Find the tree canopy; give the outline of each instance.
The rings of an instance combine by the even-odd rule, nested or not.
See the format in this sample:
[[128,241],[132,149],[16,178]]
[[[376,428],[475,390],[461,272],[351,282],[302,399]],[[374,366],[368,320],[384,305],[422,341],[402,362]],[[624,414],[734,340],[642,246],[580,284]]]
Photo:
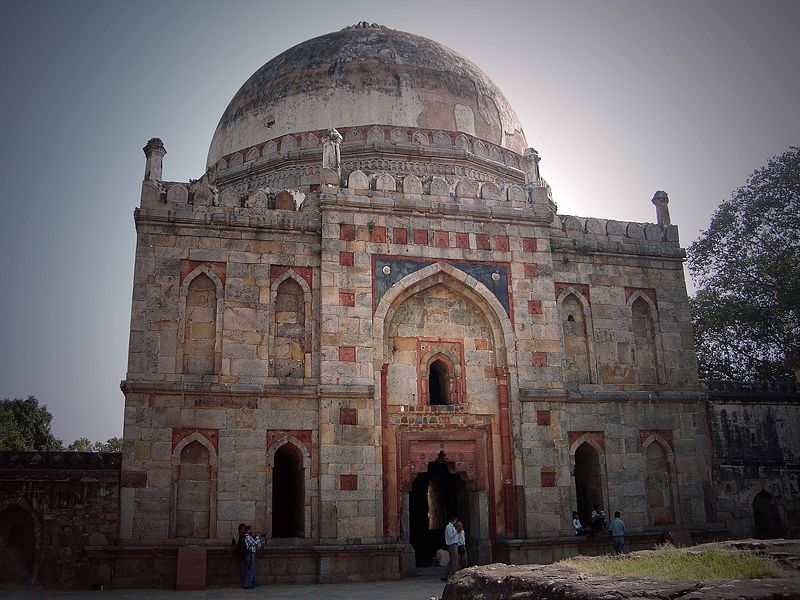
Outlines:
[[[62,441],[56,438],[50,431],[52,416],[45,405],[40,405],[36,396],[29,396],[24,399],[0,399],[0,451],[38,452],[65,451]],[[104,442],[92,442],[85,436],[69,444],[66,450],[80,452],[122,452],[122,439],[113,437]]]
[[52,416],[47,409],[46,405],[39,405],[38,399],[34,396],[29,396],[24,399],[3,399],[0,403],[0,450],[25,451],[56,451],[63,450],[63,443],[54,437],[50,430]]
[[771,159],[766,166],[755,171],[745,184],[720,205],[713,215],[709,226],[688,249],[688,267],[698,290],[691,302],[696,348],[701,377],[713,379],[731,379],[747,381],[761,381],[793,379],[800,368],[800,147],[791,147],[788,151]]

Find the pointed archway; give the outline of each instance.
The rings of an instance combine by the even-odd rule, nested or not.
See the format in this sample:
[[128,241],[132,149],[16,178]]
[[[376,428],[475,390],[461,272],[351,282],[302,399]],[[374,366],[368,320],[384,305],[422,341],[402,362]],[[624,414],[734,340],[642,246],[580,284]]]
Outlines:
[[34,573],[36,549],[36,539],[33,519],[27,511],[17,506],[12,506],[0,512],[0,584],[19,584],[31,582]]
[[409,501],[410,542],[415,552],[416,567],[430,567],[436,550],[444,547],[444,530],[451,516],[456,516],[464,525],[465,531],[469,532],[469,497],[465,481],[456,474],[450,472],[447,461],[438,461],[429,462],[427,471],[418,473],[412,483]]

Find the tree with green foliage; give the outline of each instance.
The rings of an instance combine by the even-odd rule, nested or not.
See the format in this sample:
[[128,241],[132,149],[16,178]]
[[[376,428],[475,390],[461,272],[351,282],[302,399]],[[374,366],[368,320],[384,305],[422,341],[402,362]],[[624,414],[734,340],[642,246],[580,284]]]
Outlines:
[[58,451],[63,450],[63,443],[54,437],[50,430],[52,416],[48,411],[46,405],[41,405],[35,396],[29,396],[24,399],[0,399],[0,450],[13,451]]
[[91,442],[87,437],[81,437],[70,444],[66,450],[72,452],[104,452],[106,453],[121,452],[122,448],[122,439],[115,437],[109,438],[105,443],[97,441],[98,442]]
[[766,166],[755,171],[744,186],[733,192],[730,199],[724,201],[714,213],[709,226],[688,249],[688,267],[698,291],[690,302],[700,374],[702,378],[750,381],[788,380],[800,376],[800,147],[791,147],[788,151],[770,160]]

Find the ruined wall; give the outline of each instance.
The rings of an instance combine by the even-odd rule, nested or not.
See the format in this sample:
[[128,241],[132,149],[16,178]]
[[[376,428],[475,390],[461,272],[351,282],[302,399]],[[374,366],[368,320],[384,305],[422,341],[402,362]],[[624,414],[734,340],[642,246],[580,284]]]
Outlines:
[[40,453],[0,452],[0,582],[7,584],[31,583],[48,587],[88,589],[91,585],[108,584],[112,573],[94,558],[118,543],[119,485],[120,455],[76,452]]
[[714,481],[717,500],[716,510],[718,519],[726,524],[732,536],[783,537],[797,537],[800,533],[800,436],[800,396],[796,384],[791,382],[771,384],[740,384],[724,382],[717,383],[711,382],[709,386],[709,408],[713,453]]

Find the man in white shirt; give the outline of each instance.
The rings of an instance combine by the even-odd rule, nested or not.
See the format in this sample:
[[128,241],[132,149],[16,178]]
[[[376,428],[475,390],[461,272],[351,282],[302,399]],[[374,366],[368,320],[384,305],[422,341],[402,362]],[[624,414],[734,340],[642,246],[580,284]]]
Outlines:
[[457,516],[453,515],[450,520],[445,529],[445,540],[450,556],[450,561],[445,572],[445,576],[441,579],[445,581],[453,574],[459,570],[458,549],[458,533],[456,529]]

